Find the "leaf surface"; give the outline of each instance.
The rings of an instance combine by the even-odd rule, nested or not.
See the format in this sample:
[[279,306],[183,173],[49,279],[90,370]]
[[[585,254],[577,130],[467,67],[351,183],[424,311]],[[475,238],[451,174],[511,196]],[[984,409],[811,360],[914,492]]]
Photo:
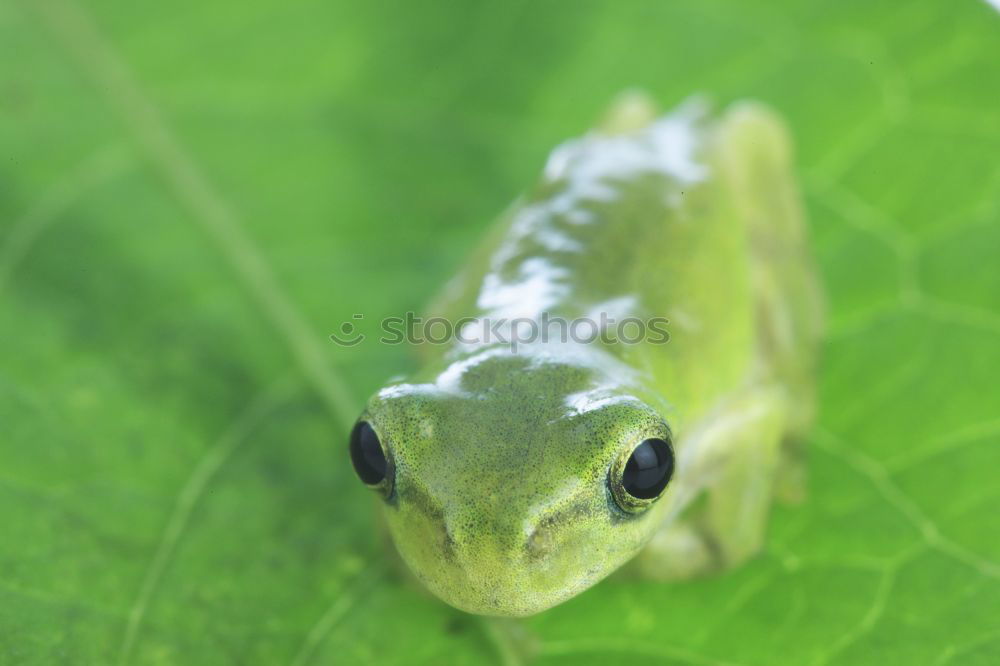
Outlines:
[[[994,664],[1000,662],[1000,387],[1000,163],[1000,16],[987,2],[661,2],[345,3],[251,0],[239,3],[24,0],[0,4],[0,457],[0,662],[7,664],[472,664],[504,661],[513,631],[537,664]],[[792,126],[815,247],[832,309],[822,382],[820,424],[811,443],[809,498],[802,506],[777,508],[766,551],[749,565],[720,577],[669,586],[615,579],[511,629],[453,611],[400,581],[382,555],[370,497],[355,481],[342,453],[346,419],[387,376],[413,368],[406,348],[365,343],[345,350],[325,341],[346,320],[375,338],[379,319],[419,308],[452,273],[498,211],[534,178],[549,148],[587,128],[617,91],[642,86],[669,105],[699,90],[722,102],[753,96],[778,108]]]

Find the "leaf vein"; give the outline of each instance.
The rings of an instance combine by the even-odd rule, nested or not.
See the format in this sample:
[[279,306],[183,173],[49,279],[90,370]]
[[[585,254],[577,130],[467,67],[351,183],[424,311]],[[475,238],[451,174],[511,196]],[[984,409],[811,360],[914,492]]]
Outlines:
[[892,480],[886,468],[875,460],[857,451],[844,446],[832,433],[824,430],[817,430],[816,442],[819,447],[843,461],[862,476],[868,479],[883,498],[899,511],[917,530],[927,545],[974,569],[984,576],[1000,581],[1000,565],[968,549],[944,535],[938,525],[927,516]]
[[349,390],[340,377],[331,371],[319,340],[277,281],[270,266],[248,235],[234,209],[215,188],[171,132],[158,110],[143,94],[122,60],[82,8],[67,0],[38,0],[31,3],[51,30],[84,68],[95,86],[107,99],[172,192],[214,242],[266,319],[283,339],[300,369],[334,415],[345,424],[353,420],[354,412]]
[[156,551],[129,612],[124,635],[119,651],[118,664],[124,666],[129,663],[143,621],[152,598],[175,552],[182,535],[188,526],[194,510],[209,485],[262,420],[286,397],[290,387],[290,382],[280,380],[253,399],[197,464],[187,481],[180,490]]

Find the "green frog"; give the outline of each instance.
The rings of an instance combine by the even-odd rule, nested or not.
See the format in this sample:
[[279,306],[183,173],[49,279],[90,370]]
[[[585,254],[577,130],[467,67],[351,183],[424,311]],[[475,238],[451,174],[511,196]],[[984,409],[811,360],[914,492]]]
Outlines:
[[772,502],[803,493],[802,446],[814,417],[814,374],[822,327],[822,301],[793,173],[791,143],[783,121],[762,104],[739,101],[718,114],[695,99],[660,117],[647,97],[632,93],[617,101],[596,129],[554,149],[535,187],[514,203],[430,310],[456,326],[448,343],[423,345],[423,369],[411,378],[390,383],[371,397],[349,436],[350,457],[361,481],[379,495],[391,540],[409,569],[432,593],[461,610],[493,617],[536,614],[582,592],[620,568],[660,581],[687,578],[738,565],[761,549]]

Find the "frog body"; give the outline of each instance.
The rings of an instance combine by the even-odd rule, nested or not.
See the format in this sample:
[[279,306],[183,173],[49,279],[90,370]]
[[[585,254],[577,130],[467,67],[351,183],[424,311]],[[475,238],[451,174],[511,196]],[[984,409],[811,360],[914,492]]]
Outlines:
[[[393,542],[414,575],[444,601],[469,612],[505,616],[531,615],[572,597],[632,560],[636,572],[658,579],[682,578],[737,564],[759,550],[774,495],[796,493],[802,473],[799,448],[813,418],[813,374],[822,325],[821,300],[792,176],[790,143],[780,119],[759,104],[739,103],[717,117],[695,100],[658,119],[649,102],[632,94],[617,103],[600,128],[553,151],[537,186],[511,207],[459,276],[448,285],[430,313],[456,323],[457,340],[423,347],[424,367],[412,378],[390,384],[371,397],[352,435],[351,453],[362,480],[379,492]],[[501,339],[488,339],[486,322],[495,324]]]

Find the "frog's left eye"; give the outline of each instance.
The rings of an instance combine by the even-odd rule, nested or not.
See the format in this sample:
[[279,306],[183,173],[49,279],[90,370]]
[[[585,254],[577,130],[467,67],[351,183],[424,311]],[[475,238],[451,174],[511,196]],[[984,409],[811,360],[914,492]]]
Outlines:
[[660,496],[672,478],[675,465],[673,448],[668,439],[655,437],[646,439],[632,449],[628,456],[612,467],[609,478],[609,484],[617,503],[623,510],[635,512],[644,508]]
[[392,485],[393,467],[381,441],[371,424],[367,421],[363,420],[357,422],[351,433],[349,445],[350,455],[355,471],[362,482],[369,486],[379,490],[388,496]]

